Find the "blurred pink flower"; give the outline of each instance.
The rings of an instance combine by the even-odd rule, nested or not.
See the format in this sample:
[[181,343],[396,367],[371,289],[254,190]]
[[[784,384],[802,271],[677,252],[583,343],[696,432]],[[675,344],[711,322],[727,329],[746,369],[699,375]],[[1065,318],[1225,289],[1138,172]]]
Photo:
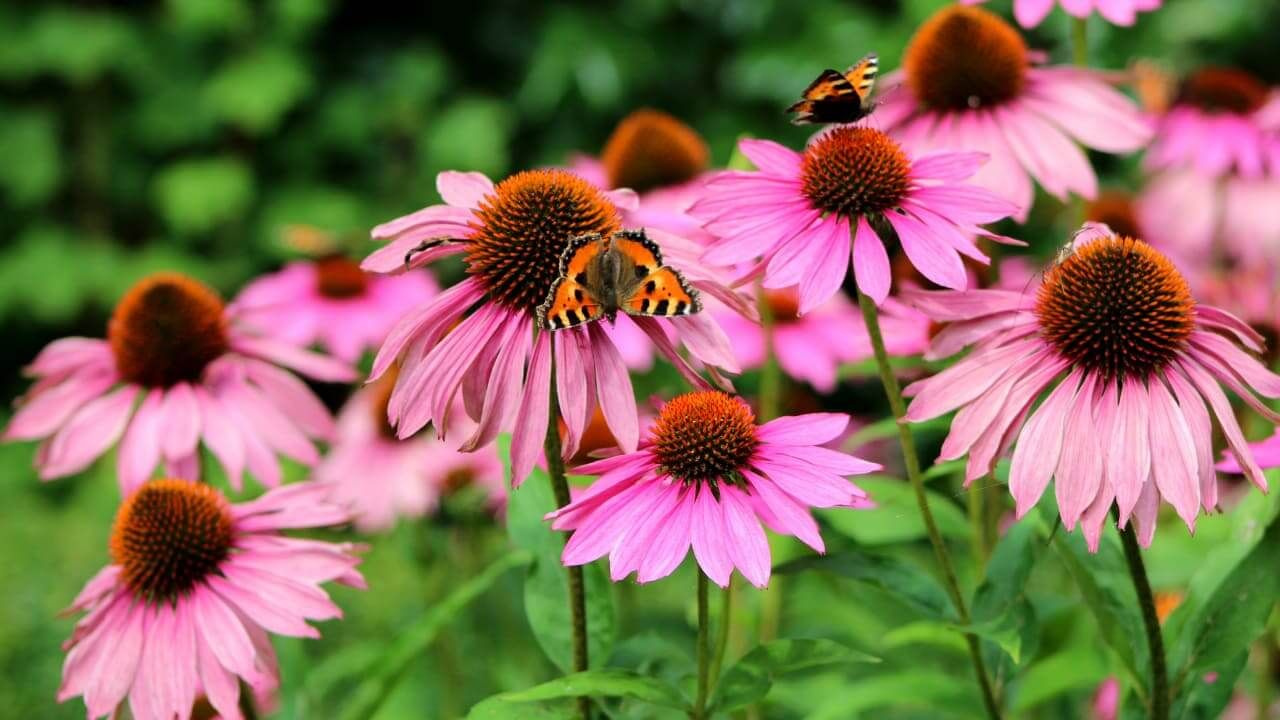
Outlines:
[[1001,220],[1017,210],[1013,204],[965,181],[986,159],[981,153],[942,153],[912,157],[887,135],[870,127],[839,126],[819,134],[801,154],[767,140],[742,140],[738,146],[759,170],[722,172],[706,182],[704,196],[690,209],[717,238],[702,258],[713,265],[734,265],[758,258],[765,289],[798,287],[798,315],[805,315],[835,295],[851,267],[859,290],[881,305],[890,292],[892,271],[880,228],[891,225],[910,263],[926,278],[944,287],[964,288],[967,276],[961,256],[988,261],[973,243],[972,235],[987,234],[976,225]]
[[[376,532],[390,529],[398,517],[421,517],[436,508],[442,496],[465,485],[474,484],[486,491],[491,509],[500,510],[505,504],[506,495],[502,464],[493,445],[472,453],[460,453],[434,437],[419,435],[400,441],[388,423],[386,406],[396,379],[395,372],[388,372],[377,381],[353,394],[338,416],[336,436],[330,451],[315,469],[313,479],[332,488],[331,500],[350,509],[357,528],[363,532]],[[464,412],[453,412],[450,417],[454,435],[466,435],[474,430],[474,425]]]
[[114,717],[125,698],[135,720],[164,720],[188,716],[201,695],[225,718],[241,718],[239,681],[260,693],[279,685],[278,668],[268,633],[297,637],[320,637],[308,622],[338,618],[343,614],[320,586],[330,580],[363,589],[353,545],[284,537],[279,530],[330,526],[348,521],[347,512],[324,498],[329,489],[313,482],[275,488],[252,502],[231,504],[212,487],[187,480],[165,479],[147,483],[128,496],[117,513],[110,544],[112,562],[88,582],[69,610],[87,612],[63,647],[67,652],[58,701],[83,695],[89,718]]
[[[455,398],[461,394],[466,412],[479,424],[460,449],[469,452],[490,444],[502,430],[512,430],[513,485],[524,481],[539,454],[546,433],[553,352],[560,415],[566,423],[565,458],[575,455],[581,433],[598,401],[622,448],[633,451],[639,438],[636,404],[629,374],[616,346],[598,321],[558,332],[539,331],[534,315],[558,276],[561,256],[571,237],[592,232],[608,234],[620,229],[619,207],[634,208],[636,195],[628,190],[603,191],[570,172],[553,169],[518,173],[495,186],[480,173],[440,173],[437,185],[447,204],[429,207],[374,228],[373,237],[389,242],[363,261],[365,270],[390,274],[406,270],[405,256],[426,241],[453,239],[416,252],[408,264],[413,267],[465,252],[468,278],[406,315],[392,331],[374,361],[371,379],[378,378],[399,359],[403,367],[387,408],[401,438],[411,436],[432,421],[439,436],[447,429]],[[667,319],[639,318],[634,320],[662,353],[692,382],[706,384],[675,348],[673,335],[711,372],[738,372],[726,335],[708,315],[703,313]],[[670,265],[679,269],[695,288],[750,315],[755,310],[746,299],[720,284],[697,263],[697,245],[669,233],[649,230]]]
[[1132,101],[1110,86],[1094,72],[1074,67],[1049,67],[1033,64],[1033,55],[1018,32],[998,16],[982,8],[951,4],[940,10],[919,28],[905,52],[902,70],[888,75],[880,82],[885,89],[872,121],[892,133],[911,151],[963,150],[987,152],[991,159],[974,175],[973,181],[1016,204],[1018,221],[1025,221],[1033,200],[1032,178],[1050,194],[1064,201],[1071,192],[1090,199],[1097,193],[1097,178],[1081,146],[1111,153],[1130,153],[1144,147],[1152,135],[1150,124]]
[[844,478],[880,469],[878,465],[820,446],[841,434],[850,420],[843,414],[813,414],[781,418],[759,426],[745,402],[717,391],[702,391],[679,396],[665,405],[652,431],[636,451],[581,466],[575,473],[601,475],[592,486],[568,505],[547,515],[556,530],[574,530],[561,556],[565,565],[582,565],[609,554],[611,578],[617,582],[635,571],[642,583],[664,578],[676,569],[692,547],[698,565],[713,582],[726,587],[735,566],[752,585],[767,586],[771,569],[770,549],[761,522],[777,533],[792,535],[821,553],[825,548],[809,507],[866,507],[871,503],[863,492]]
[[[862,317],[857,307],[840,292],[805,316],[798,315],[798,297],[794,289],[765,291],[765,298],[774,319],[774,348],[780,367],[787,376],[807,382],[820,392],[827,393],[835,388],[841,365],[868,359],[873,353]],[[931,321],[927,316],[889,297],[881,308],[880,323],[888,351],[893,356],[919,355],[928,347]],[[717,308],[716,317],[730,339],[736,356],[744,369],[761,368],[766,358],[765,334],[762,326],[730,311]]]
[[[1150,12],[1160,8],[1163,0],[1057,0],[1065,12],[1076,18],[1086,18],[1095,11],[1111,23],[1122,26],[1130,26],[1135,23],[1139,12]],[[1031,28],[1040,24],[1048,15],[1055,4],[1055,0],[1014,0],[1013,7],[1014,17],[1023,28]],[[966,6],[986,2],[986,0],[961,0]]]
[[[1267,486],[1220,383],[1273,422],[1280,418],[1255,396],[1280,397],[1280,379],[1239,346],[1260,352],[1262,339],[1253,329],[1227,312],[1195,303],[1185,281],[1172,264],[1144,241],[1115,237],[1106,226],[1089,225],[1076,237],[1073,252],[1048,270],[1034,298],[1007,290],[906,292],[903,299],[947,326],[934,337],[931,352],[944,357],[971,345],[975,348],[955,365],[906,389],[913,398],[906,417],[916,423],[959,409],[939,459],[950,460],[969,454],[966,483],[986,474],[1016,440],[1009,482],[1019,518],[1035,504],[1053,477],[1061,517],[1068,530],[1081,523],[1090,547],[1095,550],[1112,501],[1118,505],[1122,524],[1135,516],[1143,544],[1152,541],[1159,499],[1168,501],[1192,530],[1200,508],[1211,509],[1217,505],[1218,486],[1213,467],[1213,415],[1249,479],[1265,491]],[[1042,404],[1036,401],[1052,387]]]
[[1116,720],[1118,716],[1120,693],[1120,687],[1118,681],[1115,677],[1109,677],[1100,684],[1095,692],[1091,705],[1090,720]]
[[438,292],[434,279],[427,272],[414,272],[392,277],[367,274],[355,262],[343,257],[335,256],[312,261],[292,262],[277,272],[259,277],[242,290],[231,305],[244,321],[266,336],[297,346],[319,345],[339,359],[355,364],[367,349],[376,348],[394,325],[405,313]]
[[42,440],[35,461],[42,480],[80,473],[120,440],[117,473],[122,492],[128,493],[151,476],[162,461],[170,474],[196,479],[200,473],[199,445],[202,441],[226,471],[232,486],[238,489],[246,467],[265,486],[279,485],[282,476],[276,453],[310,466],[320,459],[312,440],[328,440],[334,428],[328,410],[297,377],[277,366],[281,364],[320,381],[347,382],[356,378],[353,369],[335,360],[259,334],[243,325],[211,289],[185,276],[163,272],[141,280],[120,300],[113,314],[105,340],[76,337],[60,339],[46,346],[26,370],[38,380],[23,399],[4,434],[4,440]]

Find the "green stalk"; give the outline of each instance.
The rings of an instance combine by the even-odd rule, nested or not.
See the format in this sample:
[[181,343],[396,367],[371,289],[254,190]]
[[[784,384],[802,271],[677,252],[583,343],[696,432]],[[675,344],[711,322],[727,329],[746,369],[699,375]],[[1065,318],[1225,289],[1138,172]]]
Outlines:
[[1150,716],[1153,720],[1169,720],[1170,702],[1166,660],[1162,634],[1152,592],[1134,528],[1134,523],[1130,522],[1120,531],[1126,561],[1137,596],[1143,619],[1151,660],[1152,688]]
[[734,588],[732,574],[728,585],[722,590],[719,622],[715,647],[710,661],[709,676],[712,681],[718,680],[727,648],[730,635]]
[[697,668],[697,691],[695,704],[690,714],[691,720],[704,720],[707,700],[709,696],[710,662],[708,636],[708,580],[700,568],[696,573],[697,577],[696,589],[698,626],[696,644]]
[[1073,60],[1073,64],[1079,67],[1088,67],[1088,59],[1087,18],[1072,18],[1071,41]]
[[[564,507],[572,501],[565,473],[559,429],[559,414],[554,355],[554,340],[552,340],[549,398],[549,418],[544,447],[548,475],[558,507]],[[583,672],[589,669],[589,663],[585,601],[585,589],[582,565],[566,567],[571,612],[573,668],[575,672]],[[589,720],[591,711],[589,698],[581,696],[578,700],[579,712],[582,720]]]
[[[905,418],[906,408],[898,381],[892,370],[878,320],[878,311],[874,301],[859,291],[858,300],[873,349],[881,381],[897,425],[899,440],[907,475],[916,496],[917,504],[939,567],[942,573],[946,589],[962,625],[969,624],[970,618],[949,553],[929,507],[917,453],[909,425]],[[977,635],[966,633],[965,637],[987,714],[993,720],[1000,720],[1000,711],[982,655]]]

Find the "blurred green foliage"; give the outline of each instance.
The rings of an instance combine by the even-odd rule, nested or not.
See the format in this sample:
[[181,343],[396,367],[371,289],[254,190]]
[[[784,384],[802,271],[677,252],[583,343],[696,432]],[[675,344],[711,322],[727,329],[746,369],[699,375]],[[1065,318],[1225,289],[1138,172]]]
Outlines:
[[[313,224],[349,240],[352,253],[363,253],[369,226],[437,200],[433,176],[442,169],[477,170],[497,176],[525,167],[562,163],[572,151],[596,152],[618,119],[639,106],[671,111],[704,134],[720,164],[744,132],[799,146],[809,131],[787,125],[781,110],[820,68],[843,66],[870,49],[892,70],[917,23],[948,0],[622,0],[598,3],[440,2],[401,6],[316,0],[168,0],[157,3],[10,2],[0,5],[0,251],[1,395],[12,398],[25,387],[17,372],[49,340],[71,334],[101,335],[114,300],[138,277],[163,267],[191,273],[231,295],[253,275],[277,266],[287,255],[280,234],[290,224]],[[106,559],[106,539],[117,498],[110,457],[84,477],[40,485],[29,468],[33,448],[0,445],[0,487],[7,504],[0,530],[0,714],[10,717],[79,717],[79,701],[53,706],[68,621],[53,618]],[[830,638],[885,658],[880,666],[825,669],[774,687],[768,717],[971,717],[977,703],[953,635],[873,582],[806,573],[781,580],[786,635]],[[279,641],[284,670],[281,717],[327,717],[388,642],[458,584],[505,551],[504,530],[465,514],[462,519],[405,525],[374,543],[364,567],[373,592],[335,591],[347,620],[325,624],[323,641]],[[527,687],[556,676],[525,622],[520,578],[506,574],[411,667],[377,717],[453,717],[494,692]],[[1207,62],[1239,64],[1273,82],[1279,81],[1274,44],[1280,3],[1166,0],[1166,7],[1127,30],[1089,22],[1094,64],[1118,69],[1136,57],[1155,57],[1177,71]],[[1023,650],[1013,706],[1047,718],[1077,717],[1097,681],[1113,669],[1095,629],[1081,614],[1061,566],[1046,561],[1031,574],[1039,636]],[[630,582],[617,587],[620,626],[614,660],[636,658],[674,683],[688,683],[692,574],[687,563],[671,579],[639,589]],[[1274,510],[1274,501],[1251,498],[1244,530],[1225,517],[1204,518],[1194,538],[1178,526],[1163,532],[1149,560],[1155,586],[1212,588],[1248,549],[1238,538]],[[823,516],[832,551],[875,549],[898,562],[931,567],[909,501],[886,482],[882,508],[861,518]],[[1023,236],[1045,251],[1066,227],[1061,205],[1041,202]],[[1066,19],[1058,12],[1028,37],[1058,60],[1068,56]],[[730,653],[740,655],[761,611],[759,598],[744,592]],[[950,530],[963,537],[963,496],[941,479],[934,488]],[[1106,185],[1134,185],[1134,161],[1097,158]],[[964,557],[969,588],[981,580]],[[878,399],[874,387],[853,397]],[[1008,0],[990,4],[1007,15]]]

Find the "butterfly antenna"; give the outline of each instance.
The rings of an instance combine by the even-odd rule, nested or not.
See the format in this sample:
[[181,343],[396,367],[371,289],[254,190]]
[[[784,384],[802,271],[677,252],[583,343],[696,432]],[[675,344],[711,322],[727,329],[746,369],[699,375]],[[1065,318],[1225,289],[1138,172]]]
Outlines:
[[447,237],[440,237],[424,241],[419,244],[405,253],[404,260],[404,266],[406,270],[410,269],[411,263],[414,256],[438,246],[453,243],[463,243],[468,242],[463,239]]

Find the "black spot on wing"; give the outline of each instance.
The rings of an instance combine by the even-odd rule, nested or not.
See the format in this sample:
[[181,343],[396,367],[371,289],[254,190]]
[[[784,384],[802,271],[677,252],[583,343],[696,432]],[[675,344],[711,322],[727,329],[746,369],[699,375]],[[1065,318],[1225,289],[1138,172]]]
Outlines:
[[678,300],[675,304],[674,315],[683,315],[687,313],[688,307],[688,303],[682,300]]
[[585,285],[587,281],[587,276],[585,272],[578,272],[574,277],[575,282],[581,285]]
[[649,298],[645,298],[641,300],[640,307],[641,312],[649,312],[651,302]]
[[657,315],[666,315],[668,310],[669,300],[663,299],[658,301],[654,309],[654,313]]
[[565,310],[563,314],[567,320],[567,324],[575,325],[583,322],[583,320],[576,309]]
[[636,265],[634,269],[635,274],[637,279],[642,279],[649,274],[649,269],[641,265]]
[[575,300],[581,303],[584,299],[584,294],[581,288],[574,288],[574,296]]
[[656,281],[651,279],[645,285],[645,291],[650,294],[656,292]]

